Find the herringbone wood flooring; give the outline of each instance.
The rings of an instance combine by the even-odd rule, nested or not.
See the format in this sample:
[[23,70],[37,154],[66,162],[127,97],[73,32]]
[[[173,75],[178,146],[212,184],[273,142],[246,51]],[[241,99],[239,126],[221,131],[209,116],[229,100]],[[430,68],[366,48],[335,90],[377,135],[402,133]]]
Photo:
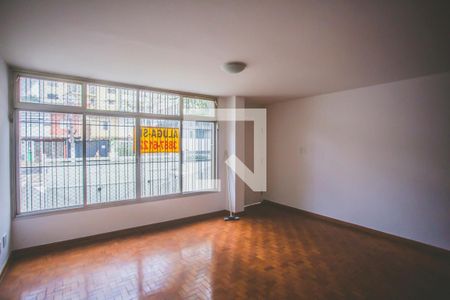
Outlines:
[[24,258],[13,261],[4,279],[0,284],[0,299],[131,299],[143,298],[156,299],[176,299],[180,298],[199,299],[430,299],[450,299],[450,263],[447,257],[430,254],[401,243],[373,236],[269,205],[248,208],[248,213],[239,222],[224,222],[220,217],[94,243],[62,251],[54,251],[45,255]]

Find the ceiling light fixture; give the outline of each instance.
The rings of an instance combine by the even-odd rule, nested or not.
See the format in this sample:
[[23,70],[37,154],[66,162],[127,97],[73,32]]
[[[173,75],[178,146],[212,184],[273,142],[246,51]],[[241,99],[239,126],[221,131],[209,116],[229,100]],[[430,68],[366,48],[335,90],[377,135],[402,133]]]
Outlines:
[[232,61],[234,62],[228,62],[222,65],[221,68],[224,71],[231,74],[236,74],[242,72],[247,66],[245,63],[237,61]]

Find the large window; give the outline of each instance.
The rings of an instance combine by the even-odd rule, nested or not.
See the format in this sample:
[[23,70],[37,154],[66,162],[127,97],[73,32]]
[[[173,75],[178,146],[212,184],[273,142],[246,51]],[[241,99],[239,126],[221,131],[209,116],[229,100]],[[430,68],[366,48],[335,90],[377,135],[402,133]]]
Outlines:
[[[16,75],[15,102],[16,156],[17,214],[24,214],[42,212],[58,209],[76,208],[115,202],[145,201],[195,192],[215,191],[216,167],[216,142],[217,128],[215,118],[215,103],[214,98],[186,96],[180,93],[157,91],[130,86],[99,84],[85,80],[60,79],[50,76],[37,76],[20,73]],[[183,116],[189,116],[189,120],[183,120]]]

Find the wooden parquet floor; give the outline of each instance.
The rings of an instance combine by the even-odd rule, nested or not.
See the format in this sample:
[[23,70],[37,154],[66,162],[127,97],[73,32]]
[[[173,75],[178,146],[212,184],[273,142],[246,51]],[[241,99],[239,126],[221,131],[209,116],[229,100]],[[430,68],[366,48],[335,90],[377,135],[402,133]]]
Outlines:
[[247,213],[239,222],[225,222],[219,217],[89,244],[62,251],[55,251],[42,255],[13,260],[0,286],[0,299],[249,299],[450,299],[450,262],[448,257],[431,254],[405,244],[363,233],[270,205],[261,205],[249,208]]

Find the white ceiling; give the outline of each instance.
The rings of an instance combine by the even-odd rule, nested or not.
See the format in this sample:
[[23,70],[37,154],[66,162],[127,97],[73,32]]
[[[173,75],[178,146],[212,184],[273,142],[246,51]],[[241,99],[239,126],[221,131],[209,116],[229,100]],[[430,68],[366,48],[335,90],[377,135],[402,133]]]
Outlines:
[[[450,70],[450,1],[385,0],[321,1],[204,0],[118,1],[0,0],[0,55],[11,65],[37,70],[221,96],[234,95],[245,96],[256,102],[266,103],[387,82]],[[237,75],[226,74],[218,67],[228,60],[241,60],[248,63],[248,69]]]

